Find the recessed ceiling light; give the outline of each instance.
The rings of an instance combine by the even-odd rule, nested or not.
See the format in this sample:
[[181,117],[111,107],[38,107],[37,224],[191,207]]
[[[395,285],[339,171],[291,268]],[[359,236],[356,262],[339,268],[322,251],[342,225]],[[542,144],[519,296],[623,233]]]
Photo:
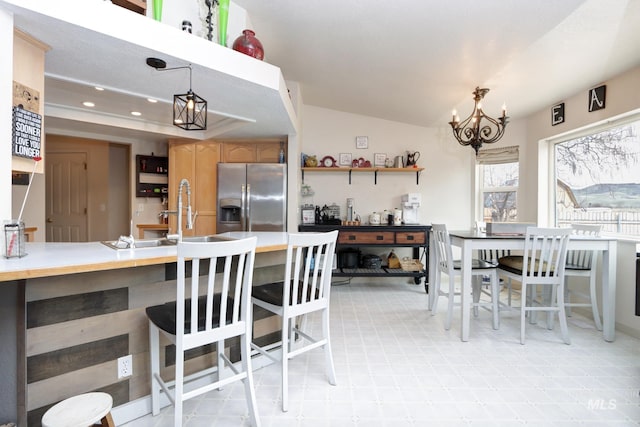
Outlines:
[[147,98],[147,101],[151,103],[157,103],[158,101],[158,100],[151,98]]
[[94,103],[89,101],[85,101],[84,103],[83,101],[83,105],[87,107],[95,107],[95,104]]
[[94,86],[95,90],[100,91],[104,91],[105,89],[101,87],[95,86],[95,88]]
[[142,113],[137,111],[133,111],[132,110],[131,115],[136,116],[141,116],[142,114]]

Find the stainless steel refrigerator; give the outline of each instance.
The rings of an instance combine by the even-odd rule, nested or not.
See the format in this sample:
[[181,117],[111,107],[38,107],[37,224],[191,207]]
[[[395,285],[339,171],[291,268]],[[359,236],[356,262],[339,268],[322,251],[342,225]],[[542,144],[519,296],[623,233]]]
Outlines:
[[256,163],[219,163],[217,170],[217,195],[218,199],[217,208],[217,232],[240,231],[286,231],[287,185],[287,173],[286,164]]

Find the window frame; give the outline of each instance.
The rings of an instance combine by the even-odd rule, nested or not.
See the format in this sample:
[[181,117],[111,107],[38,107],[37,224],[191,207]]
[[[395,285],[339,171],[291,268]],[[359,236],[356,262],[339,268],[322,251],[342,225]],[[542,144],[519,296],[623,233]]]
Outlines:
[[[538,188],[542,189],[546,188],[546,192],[540,191],[538,197],[538,221],[541,226],[547,226],[556,227],[558,222],[556,205],[557,191],[557,177],[555,165],[555,145],[560,143],[590,135],[599,133],[615,127],[620,127],[630,123],[640,121],[640,109],[636,109],[629,112],[604,120],[593,123],[556,135],[552,137],[540,140],[539,148],[538,152],[540,161],[538,167]],[[632,236],[622,235],[616,233],[606,232],[607,235],[621,237],[627,237],[634,239]]]
[[[519,146],[511,146],[480,150],[476,159],[475,166],[476,183],[475,218],[477,222],[484,222],[484,197],[485,193],[502,193],[515,192],[516,196],[516,215],[515,222],[519,217],[519,206],[521,182],[520,175],[521,168],[519,152]],[[518,186],[484,187],[484,178],[485,166],[502,164],[517,163],[518,167]]]

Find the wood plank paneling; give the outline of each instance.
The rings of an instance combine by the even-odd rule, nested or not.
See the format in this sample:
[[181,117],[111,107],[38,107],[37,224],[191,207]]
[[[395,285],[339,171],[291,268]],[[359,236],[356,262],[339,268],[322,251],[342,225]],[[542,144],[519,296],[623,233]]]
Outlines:
[[93,292],[28,302],[27,305],[27,328],[31,328],[104,314],[127,310],[128,306],[128,288],[120,288],[111,290]]
[[119,336],[92,342],[34,356],[27,358],[27,383],[29,384],[90,366],[105,362],[129,354],[129,337],[127,333]]

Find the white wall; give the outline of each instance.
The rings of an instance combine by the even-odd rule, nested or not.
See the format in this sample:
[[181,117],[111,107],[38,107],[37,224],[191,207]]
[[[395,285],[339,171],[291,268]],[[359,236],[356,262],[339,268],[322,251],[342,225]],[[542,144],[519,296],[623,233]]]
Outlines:
[[[378,184],[374,185],[374,173],[357,173],[352,175],[352,184],[348,185],[348,173],[305,173],[305,184],[309,184],[315,192],[314,197],[300,198],[300,203],[309,203],[320,205],[335,203],[339,205],[343,216],[346,212],[346,199],[352,196],[355,200],[355,210],[364,220],[373,211],[389,210],[400,206],[402,193],[417,192],[422,193],[422,205],[420,209],[420,222],[445,221],[454,225],[465,226],[469,223],[470,173],[468,153],[441,134],[440,130],[426,128],[311,106],[303,105],[301,113],[304,132],[301,150],[305,154],[318,156],[318,160],[328,154],[337,159],[340,153],[351,153],[354,159],[362,157],[373,162],[375,153],[384,153],[390,157],[405,154],[407,150],[420,152],[419,166],[424,168],[417,186],[415,174],[378,174]],[[355,149],[355,136],[368,136],[368,149]]]

